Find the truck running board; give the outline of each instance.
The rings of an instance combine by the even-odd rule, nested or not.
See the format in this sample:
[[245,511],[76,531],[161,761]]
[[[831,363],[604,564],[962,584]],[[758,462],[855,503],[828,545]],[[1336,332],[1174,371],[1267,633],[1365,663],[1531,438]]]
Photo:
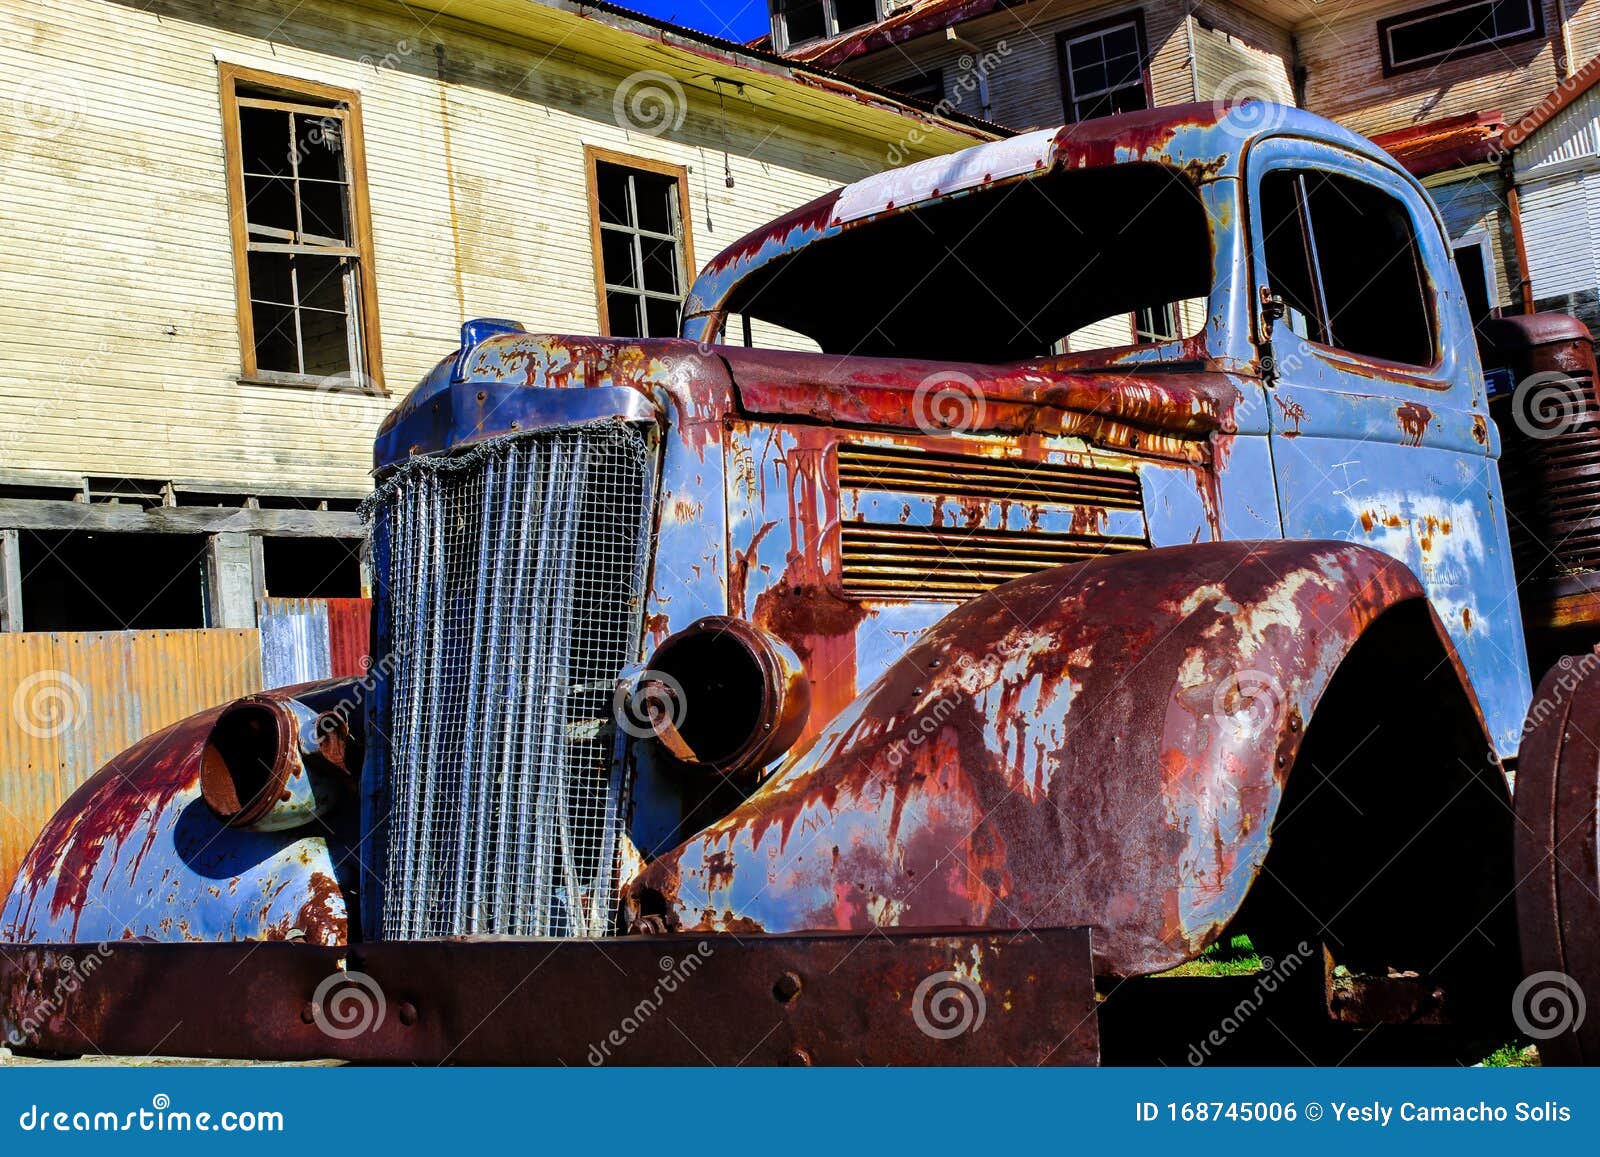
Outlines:
[[0,1028],[12,1049],[42,1056],[169,1056],[294,1061],[330,1058],[359,1062],[437,1064],[904,1065],[1095,1064],[1099,1031],[1088,928],[1034,930],[884,931],[806,935],[671,935],[579,940],[434,940],[327,947],[278,942],[185,944],[129,943],[6,946],[0,957]]

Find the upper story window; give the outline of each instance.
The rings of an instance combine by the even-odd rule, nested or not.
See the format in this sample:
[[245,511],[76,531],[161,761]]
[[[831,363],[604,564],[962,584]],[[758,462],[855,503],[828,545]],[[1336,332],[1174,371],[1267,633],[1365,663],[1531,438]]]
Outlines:
[[1138,12],[1106,22],[1069,30],[1059,36],[1063,93],[1067,119],[1073,122],[1150,107],[1151,101],[1142,20]]
[[355,93],[225,65],[220,72],[244,379],[292,384],[340,384],[381,391],[370,227],[365,194],[358,98]]
[[1381,20],[1377,25],[1385,73],[1390,73],[1433,65],[1451,59],[1544,36],[1542,10],[1537,0],[1469,0],[1441,5]]
[[682,167],[590,149],[588,153],[592,224],[601,333],[621,337],[669,337],[678,335],[681,308],[692,264],[684,208],[687,198],[687,177]]
[[836,36],[877,22],[885,17],[885,0],[772,0],[770,11],[773,48],[780,53],[808,42]]
[[935,68],[927,71],[915,73],[896,81],[886,83],[885,87],[904,96],[934,104],[944,99],[945,93],[942,69]]
[[1264,175],[1260,187],[1264,256],[1269,290],[1282,299],[1287,310],[1281,323],[1304,339],[1362,356],[1415,366],[1431,366],[1436,361],[1431,296],[1411,218],[1403,203],[1372,184],[1322,171],[1278,170]]

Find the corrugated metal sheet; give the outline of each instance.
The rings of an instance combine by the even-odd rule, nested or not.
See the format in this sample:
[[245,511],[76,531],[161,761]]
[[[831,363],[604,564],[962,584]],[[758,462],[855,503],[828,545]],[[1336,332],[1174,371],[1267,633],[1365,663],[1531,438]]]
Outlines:
[[331,675],[336,678],[359,677],[367,673],[370,662],[371,599],[363,598],[327,599],[329,620]]
[[1529,139],[1518,146],[1515,156],[1515,169],[1520,177],[1536,175],[1540,170],[1589,159],[1600,158],[1600,89],[1591,89],[1536,131]]
[[261,630],[263,675],[268,688],[333,677],[359,677],[367,672],[370,647],[371,600],[363,598],[293,598],[271,597],[261,600],[258,618]]
[[1596,242],[1600,232],[1600,171],[1572,172],[1528,184],[1521,189],[1522,222],[1535,299],[1593,290],[1600,284],[1596,263]]
[[258,619],[261,637],[261,663],[266,687],[281,687],[330,677],[332,669],[329,639],[329,619],[327,599],[266,598],[262,600]]
[[0,881],[6,885],[42,825],[67,797],[109,758],[146,735],[205,708],[262,688],[259,637],[257,630],[214,630],[0,634],[0,690],[6,696],[0,716]]

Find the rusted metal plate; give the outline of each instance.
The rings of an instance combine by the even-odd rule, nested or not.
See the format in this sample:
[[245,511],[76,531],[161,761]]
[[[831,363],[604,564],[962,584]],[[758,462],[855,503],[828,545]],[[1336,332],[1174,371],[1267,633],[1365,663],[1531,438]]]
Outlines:
[[260,640],[256,630],[214,630],[0,634],[0,687],[5,689],[0,711],[0,883],[8,883],[40,830],[72,792],[115,754],[145,736],[210,705],[261,689]]
[[[886,933],[784,937],[666,936],[597,940],[380,942],[344,950],[298,944],[116,945],[32,945],[0,956],[0,1027],[14,1046],[58,1056],[88,1053],[299,1060],[329,1057],[391,1063],[774,1065],[1094,1064],[1098,1057],[1098,1027],[1087,929],[1042,929],[1022,932]],[[56,978],[92,972],[68,990]]]
[[1542,1057],[1549,1063],[1600,1064],[1600,819],[1600,655],[1564,657],[1545,677],[1536,692],[1517,774],[1515,863],[1519,934],[1526,977],[1515,1001],[1519,1026],[1538,1039]]
[[372,604],[369,598],[331,598],[326,600],[328,608],[331,678],[353,678],[365,675],[371,664],[370,639]]

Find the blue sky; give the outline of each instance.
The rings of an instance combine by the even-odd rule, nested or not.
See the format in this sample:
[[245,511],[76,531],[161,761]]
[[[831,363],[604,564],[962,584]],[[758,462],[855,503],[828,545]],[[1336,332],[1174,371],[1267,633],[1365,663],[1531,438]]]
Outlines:
[[698,30],[742,42],[764,34],[768,29],[767,0],[614,0],[622,6]]

